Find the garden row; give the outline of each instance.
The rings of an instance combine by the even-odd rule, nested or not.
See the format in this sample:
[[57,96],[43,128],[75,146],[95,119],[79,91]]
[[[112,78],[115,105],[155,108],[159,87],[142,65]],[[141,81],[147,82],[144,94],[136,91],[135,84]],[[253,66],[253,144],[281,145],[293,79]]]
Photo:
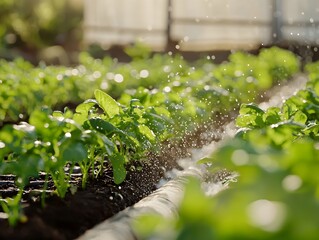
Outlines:
[[[299,70],[299,63],[297,57],[288,51],[276,48],[262,50],[258,56],[238,52],[231,55],[229,62],[216,66],[206,59],[196,63],[195,68],[178,57],[156,55],[150,58],[147,51],[132,48],[127,50],[134,60],[128,64],[120,64],[109,58],[94,60],[88,56],[82,55],[82,65],[72,69],[63,67],[48,67],[42,66],[35,68],[22,60],[11,62],[2,61],[1,84],[1,119],[6,122],[15,122],[20,118],[28,121],[17,124],[4,124],[0,132],[0,174],[15,175],[15,183],[19,190],[14,198],[1,199],[1,205],[12,226],[25,219],[22,207],[20,203],[24,190],[28,185],[30,178],[38,177],[40,173],[44,173],[45,177],[44,191],[48,181],[52,181],[59,197],[63,198],[71,185],[69,181],[74,168],[80,167],[82,175],[82,187],[85,188],[88,177],[96,177],[102,174],[106,161],[112,168],[115,185],[124,182],[126,175],[126,165],[132,161],[146,159],[147,153],[159,151],[163,142],[179,141],[186,134],[193,131],[206,121],[211,121],[216,114],[226,115],[237,109],[242,102],[256,101],[260,93],[279,81],[287,79]],[[72,105],[76,106],[74,110],[65,107],[63,111],[52,111],[58,106]],[[43,203],[46,195],[42,195]],[[77,104],[83,98],[83,103]]]
[[239,173],[238,182],[231,184],[230,188],[211,198],[204,195],[200,188],[199,183],[193,180],[187,185],[185,196],[180,206],[178,219],[163,219],[158,216],[143,216],[136,225],[136,229],[140,234],[141,239],[151,239],[151,235],[157,239],[299,239],[316,239],[319,233],[317,225],[319,218],[319,190],[318,186],[319,152],[319,63],[311,63],[306,66],[309,78],[306,87],[284,101],[280,107],[271,106],[264,110],[256,104],[242,104],[236,122],[239,129],[235,137],[222,143],[210,157],[203,159],[201,163],[209,163],[213,166],[212,172],[221,167]]
[[[66,106],[73,107],[85,100],[93,97],[93,93],[95,89],[100,89],[107,92],[114,98],[119,98],[125,89],[135,88],[139,86],[150,88],[155,88],[171,79],[173,80],[179,76],[183,77],[195,71],[191,66],[179,56],[162,55],[158,54],[150,57],[150,51],[147,47],[138,45],[126,49],[127,53],[131,56],[132,62],[123,64],[108,56],[103,59],[94,59],[86,53],[82,53],[79,57],[80,64],[73,68],[61,66],[46,66],[43,62],[36,67],[24,60],[20,59],[10,62],[4,60],[0,60],[1,65],[0,72],[0,82],[1,86],[0,93],[1,106],[0,113],[0,126],[7,122],[16,122],[22,120],[27,120],[32,111],[47,106],[53,109],[62,109]],[[201,68],[197,68],[195,79],[205,75],[212,69],[206,70]]]

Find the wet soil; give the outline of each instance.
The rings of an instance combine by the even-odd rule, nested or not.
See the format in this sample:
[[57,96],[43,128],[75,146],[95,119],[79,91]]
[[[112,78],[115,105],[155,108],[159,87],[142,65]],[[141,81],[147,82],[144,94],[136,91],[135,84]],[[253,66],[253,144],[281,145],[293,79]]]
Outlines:
[[[11,228],[5,219],[0,220],[0,239],[73,239],[82,234],[86,230],[103,220],[112,216],[116,213],[133,204],[149,194],[156,189],[156,183],[164,175],[164,168],[158,166],[165,166],[165,162],[160,165],[136,162],[131,166],[141,170],[129,171],[126,181],[118,186],[114,184],[112,178],[112,172],[109,170],[104,170],[103,175],[95,179],[90,179],[85,190],[79,189],[75,194],[69,193],[66,195],[65,199],[61,199],[54,195],[47,198],[45,208],[42,208],[39,199],[31,194],[25,194],[24,201],[26,205],[23,210],[29,220],[25,223],[20,223],[15,228]],[[38,186],[34,184],[34,190],[41,185],[41,181]],[[9,186],[1,186],[4,188]]]
[[41,208],[41,203],[38,201],[33,202],[30,194],[26,202],[27,206],[23,209],[28,219],[27,223],[21,223],[12,229],[5,220],[0,220],[0,239],[73,239],[82,234],[86,230],[92,227],[99,222],[110,217],[128,206],[133,204],[150,193],[156,188],[155,183],[163,174],[163,169],[149,164],[144,163],[141,170],[132,171],[128,173],[127,180],[120,185],[114,185],[112,178],[112,174],[110,170],[105,171],[101,177],[89,181],[85,190],[79,190],[74,194],[68,193],[64,200],[53,195],[47,198],[45,208]]
[[[218,138],[218,134],[214,132],[207,136],[208,129],[218,127],[211,124],[197,129],[191,134],[187,134],[185,139],[174,143],[164,143],[159,154],[150,153],[146,161],[137,161],[128,166],[128,172],[126,180],[120,185],[114,184],[111,170],[107,165],[102,175],[98,178],[89,180],[85,189],[81,189],[80,177],[74,177],[72,185],[79,187],[75,194],[69,192],[63,200],[53,194],[47,197],[45,203],[45,207],[42,209],[39,193],[36,195],[32,193],[43,186],[43,175],[37,179],[33,179],[24,194],[24,206],[23,210],[28,220],[24,223],[20,223],[14,228],[10,227],[6,219],[0,219],[0,239],[8,240],[40,239],[52,239],[56,240],[69,239],[74,239],[100,222],[114,215],[125,208],[134,204],[157,189],[156,185],[161,178],[165,177],[165,172],[173,168],[180,168],[175,160],[189,155],[188,149],[195,146],[199,147],[208,142]],[[14,176],[0,176],[0,193],[2,197],[13,196],[18,191],[14,185]],[[53,191],[53,184],[49,182],[48,192]]]

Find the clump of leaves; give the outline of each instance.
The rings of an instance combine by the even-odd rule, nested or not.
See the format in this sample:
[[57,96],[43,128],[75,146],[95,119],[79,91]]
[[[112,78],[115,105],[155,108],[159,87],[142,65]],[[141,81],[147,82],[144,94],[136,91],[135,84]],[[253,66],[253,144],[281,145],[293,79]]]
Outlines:
[[237,182],[232,184],[229,188],[213,197],[207,197],[200,189],[199,183],[193,180],[186,184],[185,196],[180,206],[178,218],[173,217],[169,219],[156,215],[142,216],[134,226],[140,239],[192,239],[198,237],[205,239],[296,239],[304,238],[316,239],[319,233],[316,224],[319,219],[319,209],[318,178],[319,164],[317,107],[319,106],[318,97],[309,84],[307,89],[301,90],[295,95],[286,100],[281,107],[271,107],[265,110],[260,109],[256,104],[243,104],[240,109],[240,114],[236,120],[237,125],[241,128],[236,136],[220,145],[210,158],[206,158],[204,162],[211,162],[213,172],[219,167],[235,171],[240,174]]

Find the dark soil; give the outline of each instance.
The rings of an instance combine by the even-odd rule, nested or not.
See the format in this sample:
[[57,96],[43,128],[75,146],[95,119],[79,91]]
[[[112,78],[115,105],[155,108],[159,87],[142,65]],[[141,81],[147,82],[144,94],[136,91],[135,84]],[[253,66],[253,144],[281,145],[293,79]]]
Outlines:
[[[61,199],[54,195],[47,198],[45,208],[42,208],[39,199],[31,196],[31,194],[26,194],[25,199],[27,205],[23,210],[28,219],[27,223],[20,223],[14,228],[10,227],[5,219],[0,219],[0,239],[24,239],[73,239],[79,236],[87,230],[103,220],[108,218],[127,207],[132,205],[152,192],[156,189],[156,184],[164,175],[165,169],[173,166],[164,159],[155,159],[159,164],[153,162],[152,164],[136,162],[130,167],[131,171],[128,172],[127,179],[121,185],[115,185],[112,178],[112,172],[110,170],[105,170],[102,176],[96,179],[90,179],[85,190],[80,189],[74,194],[68,193],[65,199]],[[11,184],[4,185],[1,186],[3,195],[12,195],[14,188]],[[37,188],[36,183],[33,188]]]
[[[201,134],[207,132],[207,126],[198,129],[192,134],[187,134],[186,140],[173,144],[172,143],[163,145],[162,150],[160,154],[149,154],[148,161],[140,162],[135,162],[130,166],[128,166],[128,174],[126,179],[122,184],[117,185],[113,182],[111,169],[107,167],[102,176],[96,179],[90,179],[85,190],[78,187],[78,191],[74,194],[68,193],[63,200],[54,195],[47,198],[45,208],[41,208],[40,196],[36,197],[29,192],[43,185],[43,176],[38,179],[34,179],[28,189],[24,196],[25,205],[24,212],[28,220],[26,223],[20,223],[14,228],[10,227],[6,219],[0,219],[0,239],[20,240],[31,239],[51,239],[58,240],[76,238],[95,225],[119,212],[127,207],[132,205],[156,190],[156,185],[160,179],[164,177],[166,171],[174,167],[178,168],[176,159],[187,156],[189,147],[201,146],[206,142],[217,138],[218,134],[212,133],[208,138],[206,133],[204,138]],[[14,176],[0,176],[0,193],[2,197],[11,196],[17,192],[13,182]],[[80,182],[78,179],[78,183],[73,184],[80,186]]]

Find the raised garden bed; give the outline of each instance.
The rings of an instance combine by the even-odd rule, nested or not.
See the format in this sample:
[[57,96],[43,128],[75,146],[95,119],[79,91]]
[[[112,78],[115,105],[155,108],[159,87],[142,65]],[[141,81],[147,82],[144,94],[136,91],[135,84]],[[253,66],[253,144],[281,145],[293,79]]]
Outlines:
[[[265,66],[265,60],[272,54],[265,51],[264,60],[257,62],[254,56],[239,53],[233,56],[232,62],[216,67],[213,71],[214,76],[205,77],[200,73],[198,82],[186,75],[181,77],[178,73],[163,86],[152,90],[139,89],[131,93],[127,93],[119,99],[122,106],[100,91],[95,91],[96,101],[89,100],[77,107],[75,116],[70,111],[50,113],[32,112],[29,121],[32,125],[16,125],[11,128],[18,132],[26,126],[30,129],[35,129],[37,141],[41,141],[41,151],[38,150],[39,142],[29,147],[27,153],[32,153],[32,157],[39,153],[43,154],[45,150],[51,151],[50,144],[54,144],[55,140],[46,139],[41,129],[44,125],[38,119],[43,117],[47,121],[65,123],[58,141],[64,141],[66,137],[77,136],[75,144],[71,142],[69,146],[74,148],[76,154],[81,155],[84,162],[87,154],[77,147],[91,147],[85,139],[88,130],[95,133],[97,137],[110,134],[103,129],[106,125],[121,134],[125,138],[114,138],[109,136],[113,143],[106,141],[107,147],[116,146],[113,150],[105,150],[106,158],[95,162],[88,169],[89,175],[95,175],[95,169],[104,166],[98,177],[87,180],[85,190],[81,189],[82,182],[75,171],[83,162],[73,162],[78,160],[63,147],[64,142],[54,148],[56,154],[57,148],[68,157],[59,172],[64,174],[62,179],[55,178],[55,172],[42,176],[46,183],[40,181],[38,174],[34,171],[29,175],[20,175],[24,184],[21,188],[19,177],[20,172],[16,168],[13,172],[17,177],[14,185],[20,184],[19,191],[22,195],[23,210],[28,219],[27,223],[20,223],[14,227],[9,227],[6,218],[9,212],[1,214],[1,239],[22,239],[43,236],[43,239],[73,239],[100,221],[133,204],[156,189],[156,183],[163,177],[166,170],[177,166],[175,161],[178,157],[185,156],[189,147],[197,147],[205,143],[207,127],[204,123],[213,120],[213,124],[208,125],[208,128],[215,128],[219,125],[223,125],[232,115],[244,100],[256,100],[258,95],[277,81],[290,76],[296,69],[287,68],[279,62]],[[2,159],[1,173],[10,173],[7,162],[19,163],[23,157],[15,159],[14,151],[17,146],[11,146],[6,138],[10,126],[2,129],[0,136],[1,149],[6,151],[0,154]],[[41,186],[42,183],[47,185],[45,191],[56,190],[61,197],[65,193],[63,200],[55,196],[45,198],[45,208],[41,208],[41,197],[35,196],[29,192],[30,184]],[[140,120],[137,125],[141,134],[132,135],[126,130],[130,125],[123,125],[115,119],[121,114],[127,118],[127,111],[131,112],[136,111],[134,117]],[[145,122],[145,116],[155,116],[157,113],[159,117],[169,116],[173,123],[163,121],[166,128],[159,128],[154,121]],[[3,197],[8,196],[18,189],[12,185],[12,177],[2,177],[2,186],[9,186],[3,188]],[[113,154],[118,151],[130,160],[125,164],[112,161]],[[132,151],[143,151],[142,161],[134,161]],[[69,191],[59,190],[59,184],[66,180],[70,181],[67,185]],[[147,148],[160,146],[162,150],[155,153]],[[72,119],[83,126],[78,128],[67,119]],[[94,125],[98,119],[109,123],[102,125]],[[20,143],[26,144],[25,139],[17,134]],[[167,108],[169,113],[158,114],[163,108]],[[73,175],[69,176],[65,168],[72,169]],[[138,145],[132,138],[136,138],[143,146]],[[90,151],[95,154],[99,153],[100,149]],[[26,152],[18,149],[22,157]],[[213,133],[207,139],[216,138]],[[70,135],[69,124],[73,127]],[[106,103],[114,107],[106,108]],[[291,61],[294,57],[288,54],[289,58]],[[48,146],[42,144],[52,141]],[[92,109],[98,103],[99,108]],[[78,187],[77,193],[71,193]],[[149,132],[155,133],[156,139]],[[150,112],[156,107],[158,111]],[[19,220],[24,221],[23,215]],[[139,116],[141,110],[144,115]],[[127,175],[124,169],[124,165],[127,170]],[[219,101],[217,106],[214,101]],[[146,115],[151,113],[155,115]],[[160,140],[161,144],[157,145]]]

